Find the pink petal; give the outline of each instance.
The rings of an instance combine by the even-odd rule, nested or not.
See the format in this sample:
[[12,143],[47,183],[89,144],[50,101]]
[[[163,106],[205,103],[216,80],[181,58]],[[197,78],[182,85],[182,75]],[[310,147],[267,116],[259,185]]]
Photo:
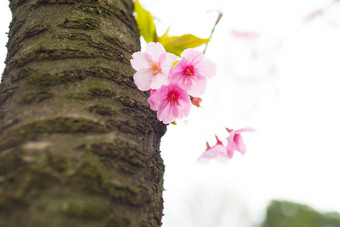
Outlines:
[[199,68],[199,73],[204,76],[204,77],[209,78],[213,77],[216,73],[216,67],[215,63],[211,61],[208,59],[202,59],[197,65],[198,70]]
[[232,158],[234,154],[234,153],[236,150],[235,145],[233,143],[229,144],[228,142],[227,149],[227,154],[228,158]]
[[170,84],[166,86],[162,86],[159,90],[160,94],[159,92],[160,99],[164,100],[167,96],[169,91],[170,91],[170,88],[171,84]]
[[150,88],[153,89],[157,89],[161,87],[163,85],[167,85],[169,82],[167,75],[166,75],[162,73],[159,73],[155,75],[152,75],[150,82]]
[[165,52],[165,50],[163,46],[159,43],[149,42],[151,43],[148,43],[146,47],[146,51],[145,52],[151,55],[153,60],[157,61],[163,52],[164,54]]
[[181,56],[183,59],[187,59],[187,64],[196,64],[204,57],[203,53],[200,52],[192,48],[187,48],[189,49],[184,50]]
[[157,90],[158,89],[150,89],[150,95],[154,94]]
[[168,124],[172,122],[177,118],[171,114],[173,113],[170,110],[170,104],[167,104],[163,107],[165,108],[160,108],[157,113],[157,116],[158,120],[162,121],[164,124]]
[[228,130],[230,133],[228,139],[227,137],[228,142],[227,147],[227,153],[229,158],[231,158],[233,155],[235,151],[239,151],[241,154],[245,154],[246,152],[246,147],[243,141],[243,137],[239,134],[245,132],[250,132],[255,131],[255,129],[248,127],[247,128],[243,128],[238,130],[232,130],[228,129]]
[[172,67],[169,74],[169,78],[171,82],[178,82],[183,75],[183,71],[185,68],[187,64],[187,61],[184,59],[180,60],[173,68]]
[[202,164],[207,164],[210,160],[210,159],[203,156],[200,156],[197,160],[196,162]]
[[175,118],[182,117],[184,116],[179,116],[179,108],[175,105],[170,104],[170,111]]
[[187,103],[187,102],[183,100],[179,100],[179,104],[181,108],[180,114],[179,114],[178,118],[180,118],[187,117],[189,114],[191,109],[191,105]]
[[244,155],[246,152],[246,147],[243,141],[242,137],[239,137],[238,141],[235,143],[236,149],[238,151],[242,154]]
[[150,90],[153,92],[150,92],[150,96],[147,101],[148,101],[149,105],[150,103],[150,108],[153,110],[157,110],[162,100],[161,99],[159,95],[160,91],[158,90]]
[[181,87],[184,89],[188,91],[191,89],[193,82],[193,80],[189,78],[185,77],[187,76],[182,76],[178,79],[178,83],[182,86]]
[[199,77],[193,82],[191,87],[189,91],[187,92],[192,96],[199,96],[203,94],[205,92],[206,88],[206,78],[204,77]]
[[151,79],[153,75],[151,72],[145,71],[138,71],[133,75],[134,82],[138,88],[138,89],[142,91],[146,91],[150,89],[150,85]]
[[234,131],[239,134],[245,132],[253,132],[257,130],[255,129],[250,127],[247,127],[240,129]]
[[229,160],[228,156],[226,155],[219,155],[214,159],[221,163],[227,163]]
[[227,139],[228,143],[227,144],[227,154],[229,158],[232,158],[234,153],[236,149],[234,142],[235,130],[232,130],[229,135]]
[[130,62],[132,66],[135,70],[140,70],[147,69],[149,66],[151,62],[149,60],[147,55],[149,55],[149,54],[141,52],[137,52],[132,55],[132,60],[131,58]]
[[214,159],[218,161],[223,163],[227,162],[229,158],[228,157],[225,151],[226,148],[222,145],[224,144],[216,144],[216,145],[212,147],[207,149],[198,159],[197,162],[203,163],[207,163],[209,160]]
[[173,54],[169,53],[165,53],[164,54],[166,57],[165,56],[164,61],[162,58],[162,62],[160,58],[160,66],[163,72],[167,74],[168,74],[173,65],[177,58],[177,56]]
[[177,83],[181,77],[182,71],[181,73],[178,69],[172,68],[170,71],[169,77],[170,83]]
[[[189,96],[186,91],[181,88],[178,83],[173,83],[168,85],[164,85],[158,90],[152,92],[148,100],[151,109],[158,111],[157,116],[158,120],[162,121],[166,124],[170,123],[178,118],[181,118],[188,115],[191,107],[191,104]],[[169,92],[173,91],[177,92],[178,98],[178,103],[171,103],[168,98]]]

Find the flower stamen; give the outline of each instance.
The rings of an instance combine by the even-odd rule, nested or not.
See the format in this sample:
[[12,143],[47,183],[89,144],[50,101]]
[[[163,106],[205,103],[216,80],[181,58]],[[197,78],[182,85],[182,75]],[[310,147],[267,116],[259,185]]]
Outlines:
[[161,72],[161,68],[159,64],[160,63],[153,62],[150,64],[150,68],[149,66],[148,71],[153,73],[155,75]]
[[177,106],[179,97],[178,94],[174,91],[173,91],[169,93],[168,98],[168,99],[171,104],[176,104]]
[[184,73],[186,77],[195,78],[197,71],[196,67],[195,69],[194,66],[188,66],[184,69]]

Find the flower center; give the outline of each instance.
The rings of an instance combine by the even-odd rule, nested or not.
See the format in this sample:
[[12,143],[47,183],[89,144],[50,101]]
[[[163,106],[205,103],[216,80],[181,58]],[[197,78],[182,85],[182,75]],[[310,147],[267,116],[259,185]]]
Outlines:
[[151,72],[155,75],[160,72],[161,72],[161,69],[159,63],[153,62],[152,63],[149,68],[149,69],[147,70]]
[[169,91],[168,97],[168,101],[172,104],[177,104],[175,105],[179,104],[178,101],[179,97],[177,93],[178,92],[172,91],[170,93]]
[[184,69],[184,73],[186,77],[189,77],[194,78],[196,75],[197,70],[192,66],[188,66]]

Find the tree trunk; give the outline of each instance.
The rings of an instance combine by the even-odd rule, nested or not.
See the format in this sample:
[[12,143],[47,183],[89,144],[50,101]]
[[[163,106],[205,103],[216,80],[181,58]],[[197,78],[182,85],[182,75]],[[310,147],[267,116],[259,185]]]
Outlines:
[[80,227],[93,226],[136,227],[160,226],[163,206],[162,196],[164,167],[160,155],[159,148],[160,138],[165,132],[165,126],[157,120],[154,112],[150,110],[147,101],[147,93],[137,90],[132,80],[133,70],[130,65],[131,54],[139,49],[139,35],[133,15],[133,0],[9,0],[13,18],[10,28],[7,59],[0,90],[0,226],[45,226]]

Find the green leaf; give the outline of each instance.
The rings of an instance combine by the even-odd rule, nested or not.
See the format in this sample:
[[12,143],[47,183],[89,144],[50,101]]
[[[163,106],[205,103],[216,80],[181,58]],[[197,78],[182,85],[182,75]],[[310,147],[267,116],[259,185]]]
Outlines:
[[145,10],[139,2],[140,1],[136,0],[135,3],[136,21],[141,35],[147,43],[152,42],[157,42],[158,38],[157,36],[155,24],[154,23],[152,14],[149,11]]
[[210,40],[209,38],[205,39],[200,38],[190,34],[186,34],[181,36],[173,36],[169,37],[168,34],[168,29],[165,34],[161,37],[159,37],[159,42],[163,45],[167,52],[173,53],[174,54],[178,56],[180,56],[183,51],[188,48],[194,48],[199,46],[203,44],[207,44]]

